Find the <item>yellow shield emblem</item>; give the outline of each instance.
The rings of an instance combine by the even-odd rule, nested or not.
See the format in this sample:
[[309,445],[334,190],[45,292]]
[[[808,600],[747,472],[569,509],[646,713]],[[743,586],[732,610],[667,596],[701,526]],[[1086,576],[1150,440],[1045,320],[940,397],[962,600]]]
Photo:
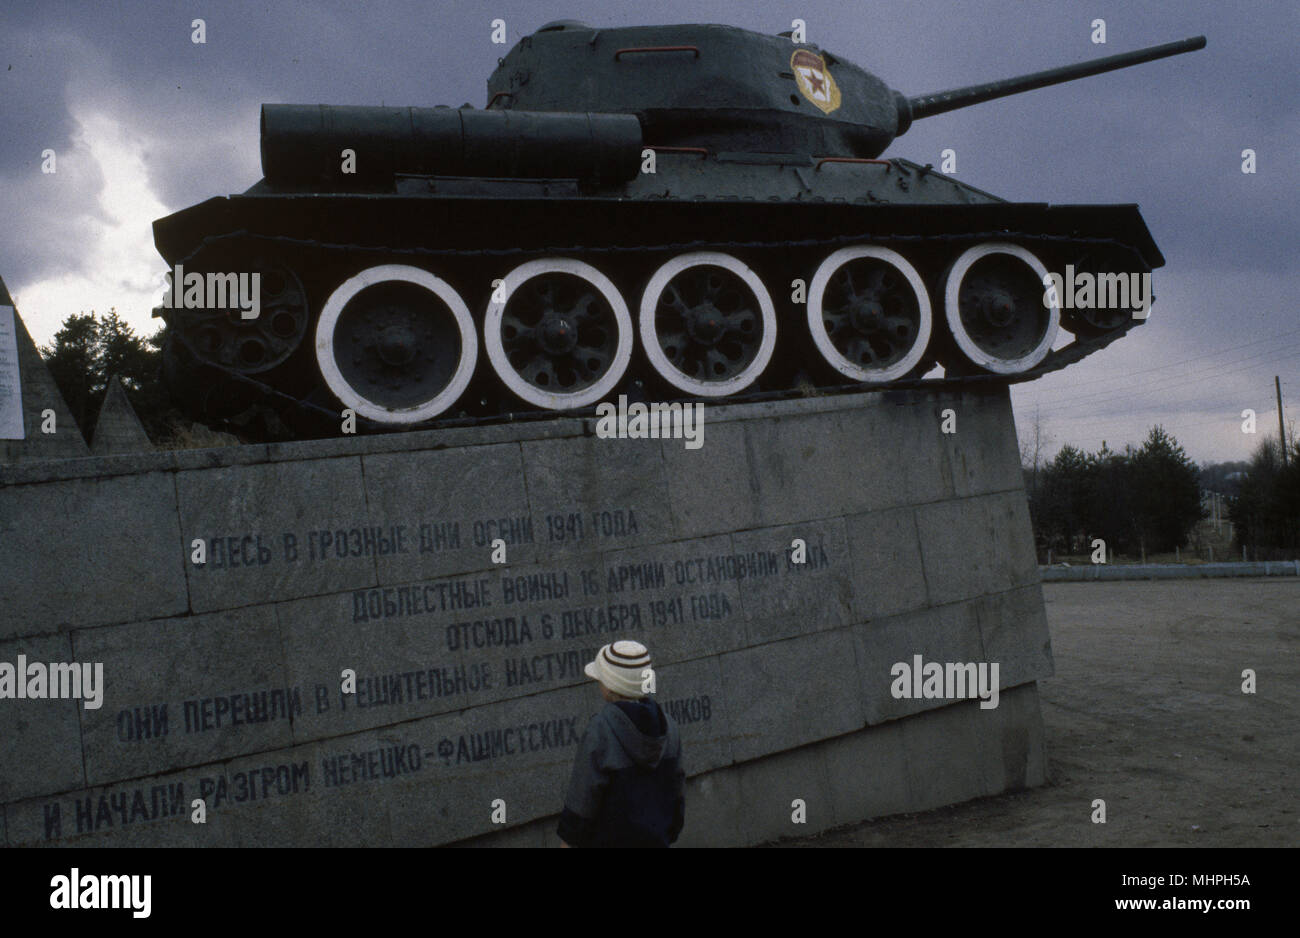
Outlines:
[[790,64],[797,85],[802,95],[825,113],[829,114],[841,106],[841,94],[822,57],[810,51],[801,49],[793,53]]

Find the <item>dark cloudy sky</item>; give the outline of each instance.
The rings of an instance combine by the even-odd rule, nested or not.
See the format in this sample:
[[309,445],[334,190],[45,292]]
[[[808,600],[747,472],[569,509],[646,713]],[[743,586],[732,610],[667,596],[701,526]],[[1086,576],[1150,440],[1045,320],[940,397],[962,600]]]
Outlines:
[[[776,34],[804,18],[811,41],[868,69],[911,96],[1204,33],[1208,49],[920,121],[887,154],[938,164],[944,147],[957,151],[957,177],[1006,198],[1031,201],[1138,203],[1169,264],[1153,278],[1157,300],[1148,323],[1098,356],[1013,391],[1022,437],[1037,419],[1051,446],[1137,443],[1153,423],[1162,423],[1200,460],[1246,458],[1258,439],[1241,433],[1241,410],[1257,410],[1262,431],[1277,432],[1272,375],[1280,373],[1290,414],[1300,413],[1300,277],[1296,264],[1300,5],[1293,1],[1111,2],[1107,0],[918,0],[755,2],[747,0],[462,0],[458,2],[89,2],[72,4],[5,0],[0,17],[0,268],[36,341],[47,342],[68,313],[114,305],[140,330],[153,331],[148,309],[162,262],[152,248],[151,220],[215,195],[242,191],[259,179],[258,108],[262,102],[419,105],[485,103],[485,80],[505,48],[490,43],[490,20],[505,19],[510,44],[551,19],[575,18],[599,26],[716,21]],[[1257,151],[1258,173],[1241,173],[1241,150]],[[1092,44],[1090,23],[1106,20],[1107,45]],[[206,20],[206,45],[190,41],[194,17]],[[56,151],[57,173],[41,173],[41,152]]]

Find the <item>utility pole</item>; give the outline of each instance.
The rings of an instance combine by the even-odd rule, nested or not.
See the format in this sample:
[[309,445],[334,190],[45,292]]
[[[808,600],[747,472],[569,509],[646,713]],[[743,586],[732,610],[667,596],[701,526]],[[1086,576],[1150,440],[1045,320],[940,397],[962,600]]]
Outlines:
[[1278,376],[1275,376],[1275,385],[1278,408],[1279,430],[1279,436],[1281,448],[1281,455],[1283,466],[1287,466],[1288,458],[1286,440],[1283,418],[1282,400],[1280,390],[1280,380]]

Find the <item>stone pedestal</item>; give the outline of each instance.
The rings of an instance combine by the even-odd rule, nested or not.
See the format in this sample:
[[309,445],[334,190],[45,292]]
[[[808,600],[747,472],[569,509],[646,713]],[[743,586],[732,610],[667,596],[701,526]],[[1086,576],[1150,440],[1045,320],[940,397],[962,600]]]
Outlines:
[[[680,440],[601,440],[583,419],[200,451],[155,453],[0,467],[0,661],[102,661],[107,691],[98,711],[71,700],[0,700],[0,829],[9,844],[423,845],[456,842],[549,843],[578,739],[601,699],[581,668],[603,643],[627,637],[645,642],[655,657],[658,699],[680,722],[690,790],[683,844],[745,844],[818,830],[879,814],[918,810],[1043,782],[1043,737],[1035,682],[1053,669],[1008,395],[1002,392],[869,394],[706,408],[704,447],[689,451]],[[891,665],[917,655],[929,662],[998,662],[1002,695],[992,710],[972,700],[894,698]],[[207,824],[189,822],[193,799],[206,801]],[[792,800],[805,801],[808,824],[791,824]],[[507,825],[491,824],[493,800],[506,801]],[[357,694],[340,693],[343,671],[356,672]],[[941,433],[942,411],[956,411],[956,433]],[[492,563],[493,540],[505,541],[507,564]],[[806,545],[806,564],[789,562],[795,539]],[[192,563],[194,540],[203,540],[207,563]]]

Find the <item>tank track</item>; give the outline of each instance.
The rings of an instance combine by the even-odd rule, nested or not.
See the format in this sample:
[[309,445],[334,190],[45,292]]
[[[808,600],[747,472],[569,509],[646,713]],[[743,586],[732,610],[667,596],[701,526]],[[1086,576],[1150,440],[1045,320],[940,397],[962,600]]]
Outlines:
[[[473,258],[509,258],[517,262],[552,256],[598,258],[651,252],[668,255],[702,251],[741,252],[763,251],[830,250],[854,246],[946,246],[950,249],[991,241],[1005,242],[1057,252],[1096,247],[1125,253],[1133,258],[1132,270],[1150,270],[1137,247],[1117,239],[1062,235],[1004,229],[940,234],[889,233],[875,232],[780,240],[675,241],[656,244],[577,244],[490,248],[435,248],[332,242],[239,229],[206,236],[177,263],[185,265],[213,246],[246,246],[287,248],[319,258],[336,257],[344,265],[361,257],[372,258],[365,265]],[[341,435],[339,410],[320,386],[300,396],[223,365],[198,360],[169,340],[164,346],[164,371],[171,387],[203,387],[208,400],[234,395],[246,406],[238,415],[216,418],[199,416],[207,425],[265,439],[309,438]],[[1106,347],[1143,321],[1126,317],[1120,325],[1094,336],[1078,330],[1071,343],[1046,355],[1037,365],[1015,374],[996,374],[946,365],[942,377],[920,377],[936,364],[932,354],[914,373],[885,383],[845,381],[819,382],[813,386],[750,390],[709,400],[724,405],[849,393],[906,391],[974,390],[1005,386],[1035,379],[1066,367]],[[356,432],[391,432],[402,429],[452,428],[595,414],[595,405],[567,410],[527,409],[471,414],[463,408],[405,428],[357,417]],[[664,401],[701,399],[679,391],[649,396],[628,388],[629,397]],[[936,338],[944,333],[937,311],[934,330]],[[319,313],[319,308],[311,310],[311,333]],[[482,330],[482,317],[475,316],[475,327]],[[626,374],[615,395],[629,382]]]

